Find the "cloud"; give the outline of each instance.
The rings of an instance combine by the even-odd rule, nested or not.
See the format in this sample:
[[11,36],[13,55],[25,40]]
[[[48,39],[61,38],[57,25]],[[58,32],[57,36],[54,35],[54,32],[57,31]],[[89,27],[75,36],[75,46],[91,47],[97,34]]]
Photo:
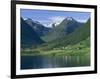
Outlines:
[[51,16],[53,17],[49,17],[45,20],[40,20],[40,24],[41,22],[44,26],[48,27],[52,27],[52,25],[54,22],[56,26],[57,25],[61,23],[65,18],[66,17],[56,16]]
[[52,27],[52,23],[49,19],[47,20],[40,20],[39,22],[45,26],[46,27]]
[[49,18],[53,23],[60,24],[65,18],[66,17],[58,16],[54,16]]
[[88,21],[85,19],[77,19],[78,22],[86,23]]

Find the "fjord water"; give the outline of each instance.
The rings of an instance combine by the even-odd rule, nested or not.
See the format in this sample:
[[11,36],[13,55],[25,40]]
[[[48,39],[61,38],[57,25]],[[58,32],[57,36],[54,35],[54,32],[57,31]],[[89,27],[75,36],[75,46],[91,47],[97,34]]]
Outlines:
[[88,56],[56,56],[58,57],[54,56],[21,56],[21,69],[32,69],[47,68],[54,68],[69,67],[81,67],[84,66],[82,67],[86,66],[90,66],[90,57]]

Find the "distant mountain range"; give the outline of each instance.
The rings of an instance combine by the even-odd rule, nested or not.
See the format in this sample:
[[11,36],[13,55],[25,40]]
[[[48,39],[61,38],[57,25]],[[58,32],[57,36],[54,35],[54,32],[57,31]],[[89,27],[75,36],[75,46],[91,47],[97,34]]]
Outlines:
[[39,44],[47,45],[43,47],[48,48],[46,47],[50,48],[58,46],[62,46],[70,44],[75,44],[79,42],[88,38],[89,38],[90,34],[90,19],[85,23],[81,23],[77,21],[71,17],[67,17],[69,18],[65,18],[59,25],[52,24],[52,28],[50,28],[46,27],[40,23],[29,18],[27,20],[23,20],[23,18],[21,18],[21,42],[22,48],[27,47],[31,47],[37,45],[41,45]]

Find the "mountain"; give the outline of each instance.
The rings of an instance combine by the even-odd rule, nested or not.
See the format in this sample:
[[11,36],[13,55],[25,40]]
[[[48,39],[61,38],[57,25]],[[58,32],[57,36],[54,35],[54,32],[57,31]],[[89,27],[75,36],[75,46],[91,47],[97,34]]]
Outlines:
[[38,35],[31,26],[24,21],[22,17],[21,20],[21,43],[22,47],[21,45],[22,49],[24,47],[30,47],[36,45],[38,45],[44,43],[44,42]]
[[[65,46],[65,47],[69,45],[73,46],[74,45],[79,43],[84,40],[89,39],[90,39],[90,18],[84,25],[78,28],[73,32],[59,39],[56,39],[45,44],[44,43],[44,48],[42,45],[41,48],[46,50],[49,49],[57,48]],[[89,44],[89,41],[88,42]]]
[[44,35],[43,39],[48,42],[54,40],[58,38],[62,38],[62,37],[67,35],[73,32],[78,28],[84,24],[77,21],[71,17],[68,17],[64,19],[59,25],[55,26],[54,25],[53,23],[53,30],[45,36]]
[[44,36],[45,35],[53,29],[49,28],[48,28],[43,25],[37,21],[33,21],[32,19],[28,18],[29,19],[25,20],[27,24],[29,24],[39,36]]
[[62,21],[57,27],[58,30],[63,31],[67,34],[69,34],[73,32],[75,30],[83,24],[79,22],[78,22],[74,19],[72,17],[68,17]]

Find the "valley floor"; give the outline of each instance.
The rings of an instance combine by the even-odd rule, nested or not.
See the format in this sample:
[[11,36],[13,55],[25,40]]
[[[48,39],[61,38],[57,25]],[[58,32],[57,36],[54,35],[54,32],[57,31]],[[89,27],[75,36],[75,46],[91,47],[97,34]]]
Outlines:
[[46,46],[43,45],[39,47],[33,48],[30,49],[30,48],[21,49],[21,55],[24,56],[40,56],[38,55],[45,56],[81,56],[86,55],[90,56],[90,46],[89,39],[85,39],[87,40],[84,40],[76,44],[72,45],[69,45],[65,46],[67,45],[63,46],[65,45],[60,46],[62,45],[50,46],[50,44],[49,44]]
[[45,51],[37,49],[34,50],[30,49],[26,49],[21,51],[21,55],[24,56],[34,56],[35,54],[35,56],[39,55],[44,56],[66,56],[64,55],[69,56],[75,56],[79,55],[77,56],[82,55],[90,55],[90,48],[89,47],[83,48],[75,48],[71,47],[70,49],[69,47],[67,48],[67,47],[62,49],[60,48],[55,48],[51,50],[47,50]]

